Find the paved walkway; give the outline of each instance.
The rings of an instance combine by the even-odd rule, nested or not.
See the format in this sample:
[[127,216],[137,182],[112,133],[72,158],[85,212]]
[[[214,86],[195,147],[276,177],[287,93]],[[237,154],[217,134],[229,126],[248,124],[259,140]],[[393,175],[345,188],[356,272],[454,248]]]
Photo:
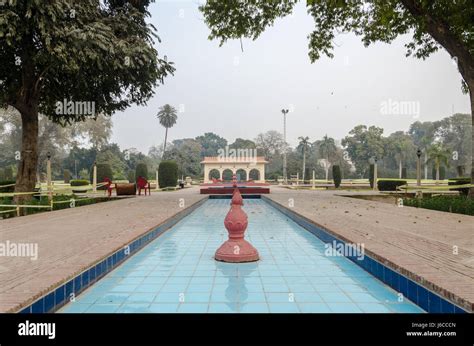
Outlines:
[[472,311],[474,304],[474,217],[470,216],[408,207],[399,207],[394,204],[389,204],[341,196],[355,194],[354,192],[346,192],[299,190],[291,190],[279,187],[273,187],[269,198],[287,207],[293,202],[292,210],[335,233],[347,240],[356,243],[364,243],[366,252],[375,254],[378,259],[390,263],[392,267],[398,268],[404,274],[460,304],[465,308]]
[[100,259],[124,246],[138,236],[147,232],[182,210],[179,203],[184,201],[186,208],[205,197],[199,194],[196,187],[174,192],[154,193],[150,196],[143,196],[98,204],[10,219],[0,221],[0,243],[12,242],[19,243],[38,243],[38,260],[22,257],[0,257],[0,312],[16,311],[20,304],[24,305],[39,297],[54,287],[79,273]]

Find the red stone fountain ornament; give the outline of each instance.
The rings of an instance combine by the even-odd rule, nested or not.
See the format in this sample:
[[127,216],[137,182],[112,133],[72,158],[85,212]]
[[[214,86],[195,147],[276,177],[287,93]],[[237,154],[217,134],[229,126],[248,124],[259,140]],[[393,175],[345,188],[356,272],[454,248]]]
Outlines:
[[224,224],[229,234],[229,239],[221,245],[215,254],[215,259],[220,261],[236,263],[247,262],[251,262],[259,260],[259,255],[257,250],[247,241],[244,238],[245,231],[248,225],[248,219],[247,214],[242,210],[243,203],[243,199],[237,186],[235,176],[234,177],[234,190],[231,202],[231,208],[224,221]]

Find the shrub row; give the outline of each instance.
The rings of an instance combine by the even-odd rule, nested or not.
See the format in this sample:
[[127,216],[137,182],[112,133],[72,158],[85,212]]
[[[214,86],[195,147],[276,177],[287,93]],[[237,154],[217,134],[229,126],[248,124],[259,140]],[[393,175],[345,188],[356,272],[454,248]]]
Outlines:
[[[458,185],[469,184],[471,183],[471,179],[468,177],[460,177],[462,178],[452,179],[448,180],[448,185]],[[449,190],[455,191],[459,191],[460,195],[467,196],[469,191],[469,188],[454,188]]]
[[404,205],[433,210],[449,212],[470,215],[474,215],[474,199],[469,198],[462,196],[434,196],[436,197],[414,198],[404,198]]
[[85,186],[90,184],[89,180],[81,179],[73,179],[75,180],[71,180],[70,183],[71,186]]
[[398,179],[378,179],[377,184],[378,190],[381,191],[397,191],[397,187],[408,184],[406,180]]

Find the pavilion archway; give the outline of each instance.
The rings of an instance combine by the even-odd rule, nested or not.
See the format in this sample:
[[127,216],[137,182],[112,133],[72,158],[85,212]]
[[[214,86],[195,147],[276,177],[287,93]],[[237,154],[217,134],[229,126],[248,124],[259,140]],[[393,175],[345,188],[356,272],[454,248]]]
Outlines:
[[225,181],[232,181],[233,175],[233,171],[230,169],[224,169],[222,173],[222,180]]
[[237,181],[247,181],[247,172],[243,169],[239,169],[236,171]]
[[215,169],[211,169],[209,173],[209,180],[210,180],[214,179],[212,178],[219,179],[221,178],[219,170]]
[[253,180],[256,181],[260,180],[260,171],[257,169],[251,169],[249,173],[249,180]]

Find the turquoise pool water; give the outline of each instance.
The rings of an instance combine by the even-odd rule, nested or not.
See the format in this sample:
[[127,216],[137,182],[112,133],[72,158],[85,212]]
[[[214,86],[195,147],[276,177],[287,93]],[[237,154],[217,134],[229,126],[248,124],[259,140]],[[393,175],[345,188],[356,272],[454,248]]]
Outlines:
[[398,293],[346,258],[337,256],[326,256],[324,243],[315,236],[260,199],[245,199],[244,208],[250,218],[246,237],[259,251],[262,260],[254,263],[232,264],[218,262],[213,259],[214,252],[228,237],[222,221],[229,209],[229,199],[210,199],[173,227],[130,258],[59,311],[64,313],[147,312],[166,313],[244,312],[255,313],[278,312],[319,312],[326,313],[337,312],[352,313],[373,312],[424,312],[421,308],[407,300],[399,301]]

